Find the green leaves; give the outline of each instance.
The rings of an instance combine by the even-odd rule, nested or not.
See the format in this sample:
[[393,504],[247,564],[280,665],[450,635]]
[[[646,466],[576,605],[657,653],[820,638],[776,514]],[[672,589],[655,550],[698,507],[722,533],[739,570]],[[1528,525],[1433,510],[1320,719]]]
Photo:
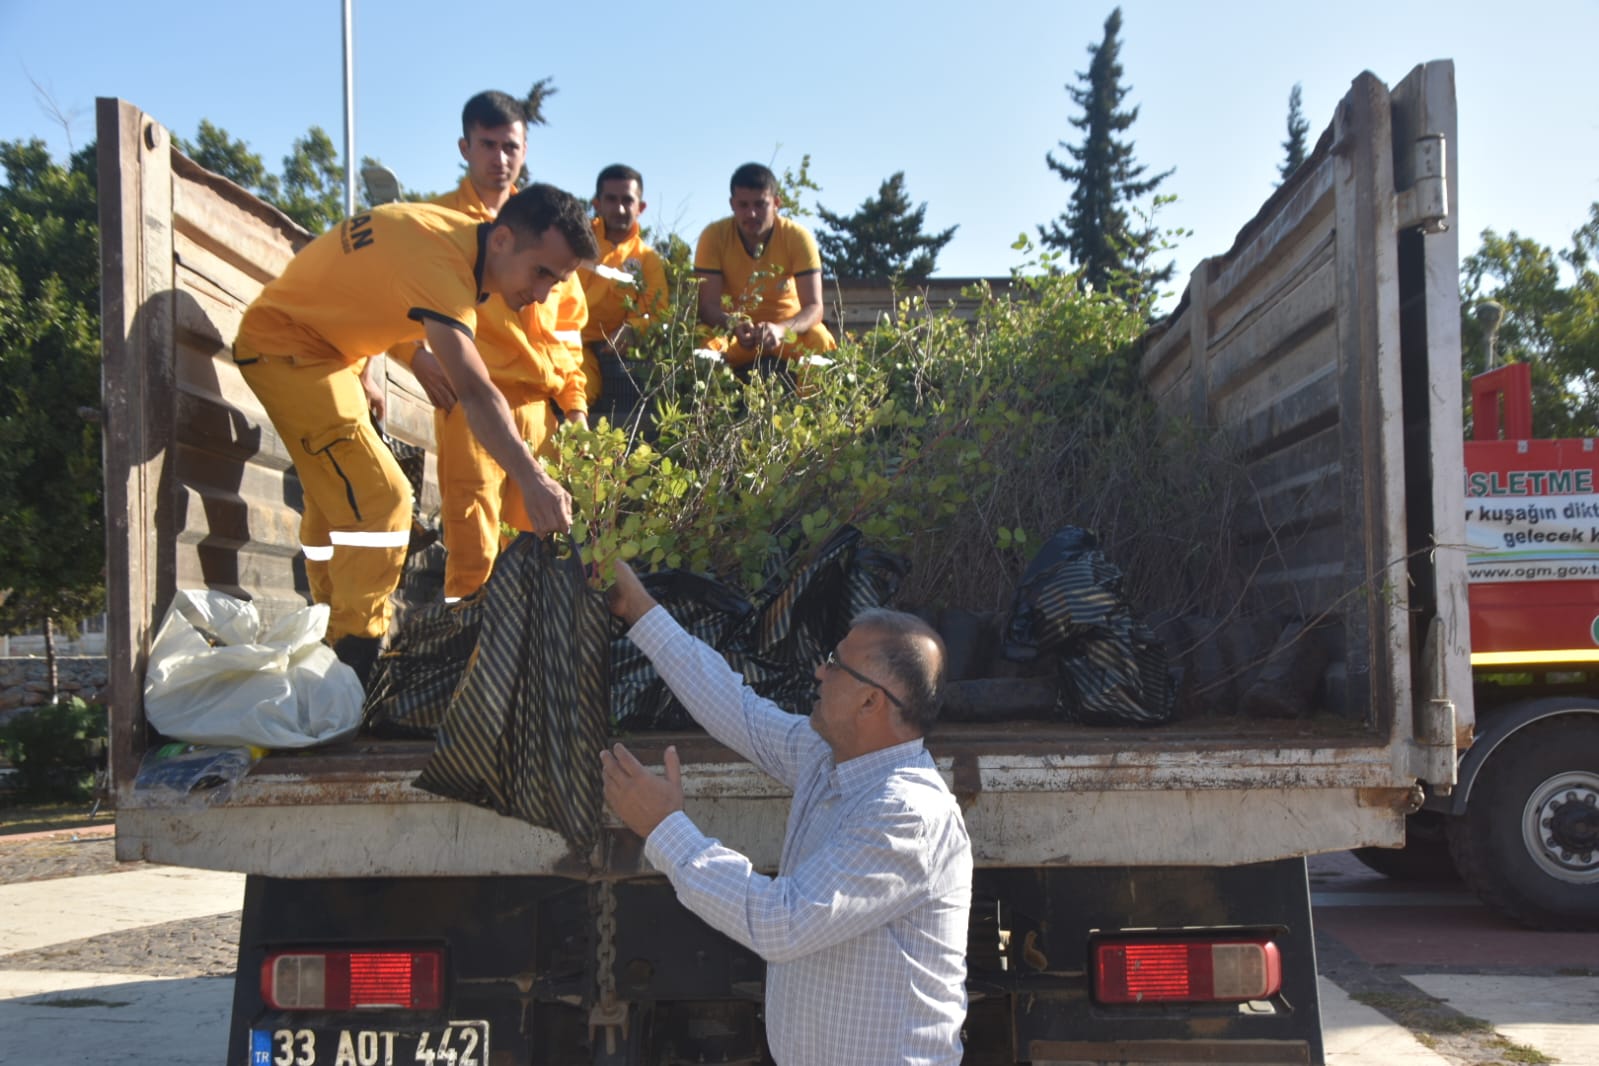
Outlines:
[[1118,6],[1107,18],[1100,43],[1088,46],[1091,59],[1088,71],[1078,75],[1080,84],[1066,89],[1083,114],[1069,121],[1084,133],[1080,144],[1058,143],[1067,153],[1066,161],[1046,152],[1047,165],[1074,188],[1064,212],[1037,230],[1044,246],[1069,254],[1079,270],[1082,284],[1094,292],[1122,292],[1134,301],[1151,302],[1159,286],[1171,279],[1176,264],[1153,268],[1149,262],[1165,245],[1148,212],[1127,209],[1153,192],[1173,171],[1145,177],[1146,166],[1135,162],[1133,143],[1123,137],[1138,116],[1138,107],[1122,108],[1130,87],[1124,86],[1120,52],[1121,10]]
[[818,205],[817,211],[826,228],[816,234],[822,259],[833,276],[847,278],[887,278],[924,279],[934,272],[937,254],[952,239],[958,226],[931,235],[923,234],[927,204],[912,207],[901,170],[882,182],[876,198],[867,198],[851,216],[840,215]]
[[[801,562],[846,523],[860,528],[872,546],[909,556],[913,568],[900,596],[905,603],[1000,610],[1039,541],[1067,523],[1088,526],[1127,570],[1129,592],[1152,606],[1213,594],[1226,569],[1205,567],[1227,550],[1230,466],[1207,459],[1221,450],[1203,436],[1161,425],[1141,389],[1128,344],[1143,331],[1140,308],[1107,295],[1082,293],[1069,275],[1020,278],[1010,297],[983,288],[975,322],[913,298],[900,303],[896,320],[844,340],[827,368],[793,368],[794,379],[755,374],[746,385],[721,366],[692,356],[691,306],[645,341],[635,374],[652,412],[643,425],[562,430],[553,472],[571,489],[588,562],[625,558],[639,568],[688,567],[754,591],[796,554]],[[1212,601],[1228,605],[1237,590]]]
[[98,611],[103,598],[104,539],[99,427],[80,418],[79,408],[99,409],[99,282],[97,208],[94,181],[95,152],[92,146],[76,154],[65,168],[52,161],[42,142],[0,142],[0,159],[7,181],[0,189],[0,456],[0,622],[0,632],[18,632],[53,616],[65,623]]
[[[1491,347],[1494,365],[1518,360],[1532,364],[1535,433],[1544,437],[1583,437],[1599,435],[1599,266],[1592,253],[1599,236],[1599,203],[1593,204],[1586,223],[1573,234],[1571,248],[1560,253],[1512,230],[1504,236],[1491,229],[1482,232],[1480,248],[1461,263],[1462,356],[1467,380],[1488,366]],[[1568,270],[1573,282],[1563,282]],[[1485,314],[1491,307],[1500,314]]]

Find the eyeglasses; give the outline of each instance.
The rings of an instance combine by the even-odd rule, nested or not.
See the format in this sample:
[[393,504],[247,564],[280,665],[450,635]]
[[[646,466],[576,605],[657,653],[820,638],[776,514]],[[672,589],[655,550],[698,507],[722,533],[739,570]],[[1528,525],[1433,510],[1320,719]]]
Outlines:
[[836,667],[842,670],[857,681],[880,690],[894,706],[903,711],[905,706],[888,688],[844,663],[839,657],[835,648],[828,653],[824,660],[824,666],[831,668]]

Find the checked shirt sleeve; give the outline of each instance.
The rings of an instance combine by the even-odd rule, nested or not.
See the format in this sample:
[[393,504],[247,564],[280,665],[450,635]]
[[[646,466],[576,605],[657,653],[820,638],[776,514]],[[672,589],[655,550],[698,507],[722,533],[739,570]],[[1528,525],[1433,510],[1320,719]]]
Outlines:
[[676,697],[707,732],[792,790],[802,769],[823,743],[805,717],[788,713],[750,689],[715,650],[682,629],[663,607],[655,606],[631,627],[628,636],[649,658]]
[[755,872],[747,858],[704,835],[683,812],[674,812],[653,831],[646,843],[646,857],[669,878],[681,902],[710,924],[771,962],[788,962],[845,942],[889,921],[916,903],[929,880],[929,854],[921,815],[886,797],[854,815],[826,845],[805,858],[791,874],[770,878]]

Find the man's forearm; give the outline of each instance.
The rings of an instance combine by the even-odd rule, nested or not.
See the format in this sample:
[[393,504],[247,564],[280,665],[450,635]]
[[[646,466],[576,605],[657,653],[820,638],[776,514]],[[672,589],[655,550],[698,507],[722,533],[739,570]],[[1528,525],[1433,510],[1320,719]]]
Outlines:
[[698,283],[697,304],[700,321],[710,327],[718,329],[726,327],[729,321],[729,313],[720,306],[723,288],[721,275],[717,273],[699,273],[694,276]]
[[782,324],[784,328],[796,334],[802,334],[814,327],[822,319],[824,308],[820,303],[803,307],[796,315]]
[[810,730],[805,717],[790,714],[754,693],[716,650],[682,629],[664,609],[650,610],[631,627],[629,637],[644,652],[673,693],[706,732],[791,788],[797,773],[799,748],[795,744],[795,730]]

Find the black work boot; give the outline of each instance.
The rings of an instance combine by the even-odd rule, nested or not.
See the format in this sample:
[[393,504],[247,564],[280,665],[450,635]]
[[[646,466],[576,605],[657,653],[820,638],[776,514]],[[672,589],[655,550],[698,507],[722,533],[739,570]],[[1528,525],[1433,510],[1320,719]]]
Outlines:
[[333,646],[336,657],[342,662],[353,669],[364,691],[367,687],[369,676],[380,651],[381,638],[347,635],[338,640]]

